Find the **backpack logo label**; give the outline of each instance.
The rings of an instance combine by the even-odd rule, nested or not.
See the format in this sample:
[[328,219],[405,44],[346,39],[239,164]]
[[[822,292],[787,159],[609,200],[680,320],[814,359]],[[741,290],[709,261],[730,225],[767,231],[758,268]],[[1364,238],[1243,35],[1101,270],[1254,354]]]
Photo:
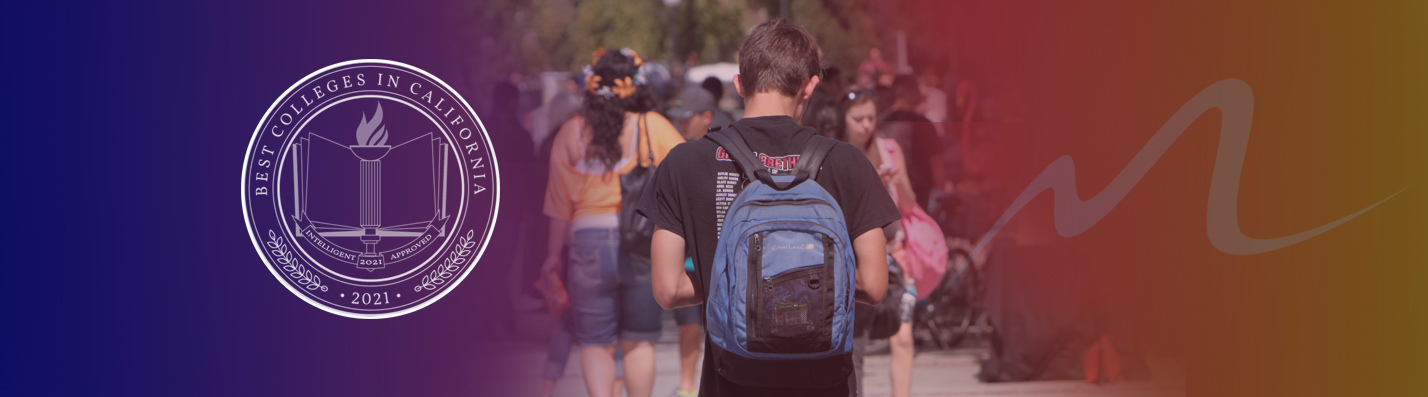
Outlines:
[[476,114],[458,94],[435,76],[409,65],[383,60],[356,60],[328,66],[297,82],[272,104],[251,138],[244,164],[242,184],[242,204],[250,238],[269,271],[295,295],[324,311],[353,318],[387,318],[409,313],[433,303],[457,285],[473,269],[491,236],[498,207],[497,165],[487,135]]
[[786,250],[790,249],[807,250],[811,250],[816,248],[815,244],[810,243],[805,245],[792,245],[788,244],[782,245],[776,245],[768,247],[768,250]]

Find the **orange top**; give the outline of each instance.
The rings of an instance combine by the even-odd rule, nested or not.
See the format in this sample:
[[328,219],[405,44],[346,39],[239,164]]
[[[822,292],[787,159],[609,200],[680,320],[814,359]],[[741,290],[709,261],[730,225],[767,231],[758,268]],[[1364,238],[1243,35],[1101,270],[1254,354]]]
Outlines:
[[[632,128],[621,136],[623,158],[617,163],[613,172],[607,172],[604,164],[594,161],[584,161],[585,149],[592,137],[584,133],[584,118],[576,117],[560,130],[554,139],[550,164],[550,174],[545,197],[544,212],[548,216],[569,221],[590,216],[619,213],[621,205],[621,195],[618,175],[623,175],[633,169],[635,164],[631,142],[635,137]],[[644,128],[639,128],[638,148],[639,159],[648,167],[648,154],[652,146],[655,164],[659,164],[674,146],[685,141],[674,126],[665,118],[657,113],[647,112],[645,116]],[[648,145],[644,134],[649,134]]]

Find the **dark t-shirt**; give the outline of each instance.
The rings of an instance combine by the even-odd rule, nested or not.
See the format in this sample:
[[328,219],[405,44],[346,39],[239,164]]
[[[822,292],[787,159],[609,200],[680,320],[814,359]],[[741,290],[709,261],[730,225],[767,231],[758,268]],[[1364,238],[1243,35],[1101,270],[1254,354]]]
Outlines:
[[[636,209],[659,226],[684,238],[688,257],[694,258],[696,270],[694,284],[701,299],[706,298],[718,238],[725,212],[746,183],[735,163],[719,145],[707,138],[678,145],[672,149],[658,169],[652,186],[646,190]],[[899,213],[876,171],[861,151],[846,143],[839,143],[827,156],[815,181],[832,196],[842,209],[851,239],[871,230],[878,229],[899,219]],[[812,129],[800,126],[788,115],[741,119],[736,123],[749,147],[756,152],[755,157],[776,174],[790,173],[809,139],[817,133]],[[706,353],[700,396],[748,395],[759,392],[723,382],[715,371],[715,366]],[[791,395],[788,389],[768,390],[771,395]]]
[[932,159],[941,157],[944,145],[932,122],[919,113],[903,110],[889,113],[884,119],[880,132],[886,137],[896,139],[906,153],[907,173],[910,185],[920,203],[925,201],[933,187],[932,174]]

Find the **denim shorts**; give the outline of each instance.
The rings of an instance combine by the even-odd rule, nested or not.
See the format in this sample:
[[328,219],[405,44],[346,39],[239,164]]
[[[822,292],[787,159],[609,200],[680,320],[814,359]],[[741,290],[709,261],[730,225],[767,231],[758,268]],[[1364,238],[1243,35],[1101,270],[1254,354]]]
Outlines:
[[700,305],[689,306],[673,309],[673,314],[676,324],[680,326],[691,325],[703,325],[704,305],[700,303]]
[[[557,381],[564,377],[566,365],[568,363],[574,338],[572,334],[572,313],[567,310],[560,315],[560,320],[551,337],[547,354],[547,361],[543,378]],[[616,378],[624,378],[623,350],[617,348],[615,353],[616,373]]]
[[573,232],[570,241],[567,273],[569,282],[568,289],[571,298],[575,339],[582,346],[589,347],[614,345],[617,340],[637,342],[656,341],[660,335],[662,309],[654,298],[651,283],[651,266],[649,258],[628,254],[619,249],[618,230],[613,228],[584,228]]

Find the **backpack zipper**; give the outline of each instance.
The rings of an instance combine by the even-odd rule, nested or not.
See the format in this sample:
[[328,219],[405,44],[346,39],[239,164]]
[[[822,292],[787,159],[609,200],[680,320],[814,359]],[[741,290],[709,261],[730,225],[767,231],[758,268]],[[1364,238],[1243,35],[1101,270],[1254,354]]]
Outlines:
[[[763,234],[766,232],[757,232],[749,236],[750,252],[746,271],[748,275],[746,291],[745,320],[749,330],[758,330],[758,318],[753,314],[756,307],[755,302],[759,302],[760,295],[758,288],[751,288],[757,281],[761,275],[762,271],[762,252]],[[757,331],[749,331],[750,334]]]
[[[824,264],[805,266],[805,268],[788,272],[775,276],[767,276],[763,278],[766,289],[771,291],[774,284],[784,281],[791,278],[797,278],[812,273],[824,270],[825,266]],[[819,278],[814,278],[809,280],[809,288],[818,290]]]
[[827,201],[819,199],[811,199],[789,200],[774,200],[752,201],[745,202],[744,205],[762,206],[767,207],[771,206],[794,205],[799,205],[818,204],[832,206]]

